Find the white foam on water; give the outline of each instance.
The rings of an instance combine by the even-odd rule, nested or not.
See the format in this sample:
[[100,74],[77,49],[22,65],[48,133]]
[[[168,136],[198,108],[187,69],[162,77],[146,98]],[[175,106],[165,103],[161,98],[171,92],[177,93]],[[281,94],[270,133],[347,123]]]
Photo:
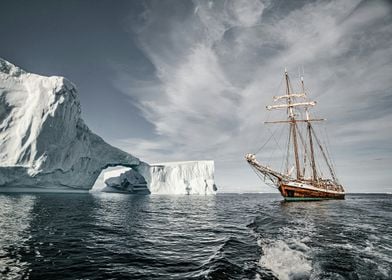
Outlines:
[[315,233],[315,229],[313,221],[310,217],[307,216],[302,219],[298,219],[292,222],[289,226],[280,228],[276,238],[259,239],[258,244],[262,249],[263,252],[259,262],[260,266],[273,272],[277,278],[284,280],[293,279],[305,279],[310,277],[313,269],[312,265],[311,254],[312,249],[305,243],[313,238],[312,237]]
[[[263,251],[263,254],[259,262],[260,266],[264,267],[272,271],[278,278],[284,280],[309,278],[312,268],[311,262],[308,258],[305,253],[298,250],[291,249],[283,240],[274,240],[269,243],[265,243],[261,246]],[[302,243],[300,241],[296,240],[296,244]],[[303,248],[307,247],[304,243]]]

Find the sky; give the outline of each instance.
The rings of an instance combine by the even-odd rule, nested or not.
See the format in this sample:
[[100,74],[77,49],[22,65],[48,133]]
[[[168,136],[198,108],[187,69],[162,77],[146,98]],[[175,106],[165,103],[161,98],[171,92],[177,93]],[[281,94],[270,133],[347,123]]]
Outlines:
[[[90,128],[108,142],[150,163],[173,161],[211,159],[215,161],[215,181],[222,192],[274,191],[256,176],[244,160],[245,153],[256,152],[274,132],[274,138],[283,138],[280,129],[262,123],[267,119],[272,120],[278,117],[266,112],[265,106],[273,104],[272,96],[283,94],[282,80],[284,69],[288,69],[294,88],[298,86],[298,75],[304,75],[308,97],[318,102],[313,114],[327,119],[318,129],[328,142],[339,179],[348,192],[392,192],[392,5],[386,1],[361,1],[357,0],[319,1],[240,0],[202,1],[179,0],[143,1],[41,1],[17,1],[0,2],[0,56],[27,71],[49,76],[54,75],[64,76],[77,86],[82,106],[82,117]],[[259,162],[277,162],[280,157],[274,142],[270,140],[257,155]]]

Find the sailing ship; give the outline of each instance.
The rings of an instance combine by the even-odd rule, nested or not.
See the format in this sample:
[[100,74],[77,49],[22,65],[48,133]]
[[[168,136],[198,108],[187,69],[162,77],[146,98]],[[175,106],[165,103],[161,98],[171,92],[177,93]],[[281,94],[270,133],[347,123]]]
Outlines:
[[[254,153],[245,154],[245,159],[254,170],[258,176],[268,184],[278,189],[286,201],[306,200],[344,199],[345,193],[343,186],[339,183],[326,145],[323,145],[315,132],[314,123],[324,121],[325,119],[312,117],[309,110],[316,105],[316,101],[310,101],[306,92],[303,77],[300,78],[300,92],[294,92],[290,80],[287,70],[285,69],[284,77],[285,85],[285,91],[284,95],[274,97],[275,105],[266,106],[268,110],[277,110],[282,109],[287,111],[287,118],[283,120],[267,121],[264,123],[269,124],[288,125],[288,133],[287,146],[285,146],[284,167],[283,171],[279,171],[266,165],[258,162]],[[325,167],[323,171],[321,167]]]

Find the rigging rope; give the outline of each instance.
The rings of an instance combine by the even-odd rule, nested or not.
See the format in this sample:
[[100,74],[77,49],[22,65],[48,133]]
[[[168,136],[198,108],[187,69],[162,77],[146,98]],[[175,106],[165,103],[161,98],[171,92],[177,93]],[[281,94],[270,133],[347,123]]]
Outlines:
[[[285,172],[284,167],[285,162],[287,162],[287,160],[284,156],[282,159],[281,165],[279,171],[280,169],[282,173],[288,173],[288,169],[287,172]],[[289,143],[290,131],[288,135],[286,138],[285,145],[284,147],[287,147],[289,150]],[[287,149],[286,153],[286,157],[289,152]],[[285,166],[287,170],[287,168],[288,164],[287,166]]]
[[329,160],[332,166],[333,171],[335,175],[336,176],[337,176],[336,171],[336,164],[334,160],[334,159],[329,152],[328,146],[331,146],[330,143],[328,134],[326,128],[325,124],[323,127],[325,132],[325,136],[326,136],[325,138],[327,142],[324,144],[327,154]]
[[[265,143],[261,145],[257,151],[253,154],[257,154],[264,148],[274,135],[273,134],[279,129],[277,128],[274,133],[271,133],[271,135]],[[275,91],[275,96],[279,92],[283,83],[284,77],[285,76],[282,76],[278,86]],[[267,110],[265,116],[265,121],[268,121],[270,116],[271,112]]]
[[[279,150],[280,150],[281,153],[284,154],[284,152],[280,145],[279,144],[276,138],[275,139],[275,134],[277,131],[276,129],[274,134],[272,134],[272,135],[275,142],[278,148],[277,150],[276,148],[271,150],[271,153],[269,157],[268,157],[266,162],[272,162],[273,156],[274,156],[276,151]],[[284,127],[281,127],[279,135],[279,139],[280,139],[283,133],[284,129]],[[270,128],[269,130],[271,131]]]
[[254,153],[255,155],[259,153],[261,150],[262,149],[266,146],[266,144],[270,141],[273,136],[273,134],[271,134],[271,135],[265,143]]
[[266,175],[262,176],[254,166],[250,165],[251,167],[251,168],[259,178],[259,179],[263,181],[266,185],[275,189],[277,189],[277,188],[274,184],[271,178],[269,177],[268,176],[268,180],[272,181],[270,182],[269,183],[266,179],[267,176]]
[[316,141],[320,149],[325,160],[330,172],[333,179],[336,180],[336,178],[333,168],[332,170],[331,164],[330,164],[326,155],[323,148],[322,147],[320,142],[314,131],[313,127],[312,130],[314,134]]

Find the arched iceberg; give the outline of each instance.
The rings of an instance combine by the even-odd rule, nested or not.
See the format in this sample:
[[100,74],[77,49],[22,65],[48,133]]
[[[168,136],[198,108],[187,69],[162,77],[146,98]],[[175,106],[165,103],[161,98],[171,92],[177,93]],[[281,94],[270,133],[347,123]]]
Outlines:
[[91,132],[81,118],[81,109],[80,104],[75,86],[65,78],[56,76],[48,77],[29,73],[0,58],[0,191],[12,191],[28,188],[42,188],[46,190],[87,190],[91,188],[102,170],[110,166],[120,165],[134,167],[140,164],[139,159],[108,144],[99,136]]

